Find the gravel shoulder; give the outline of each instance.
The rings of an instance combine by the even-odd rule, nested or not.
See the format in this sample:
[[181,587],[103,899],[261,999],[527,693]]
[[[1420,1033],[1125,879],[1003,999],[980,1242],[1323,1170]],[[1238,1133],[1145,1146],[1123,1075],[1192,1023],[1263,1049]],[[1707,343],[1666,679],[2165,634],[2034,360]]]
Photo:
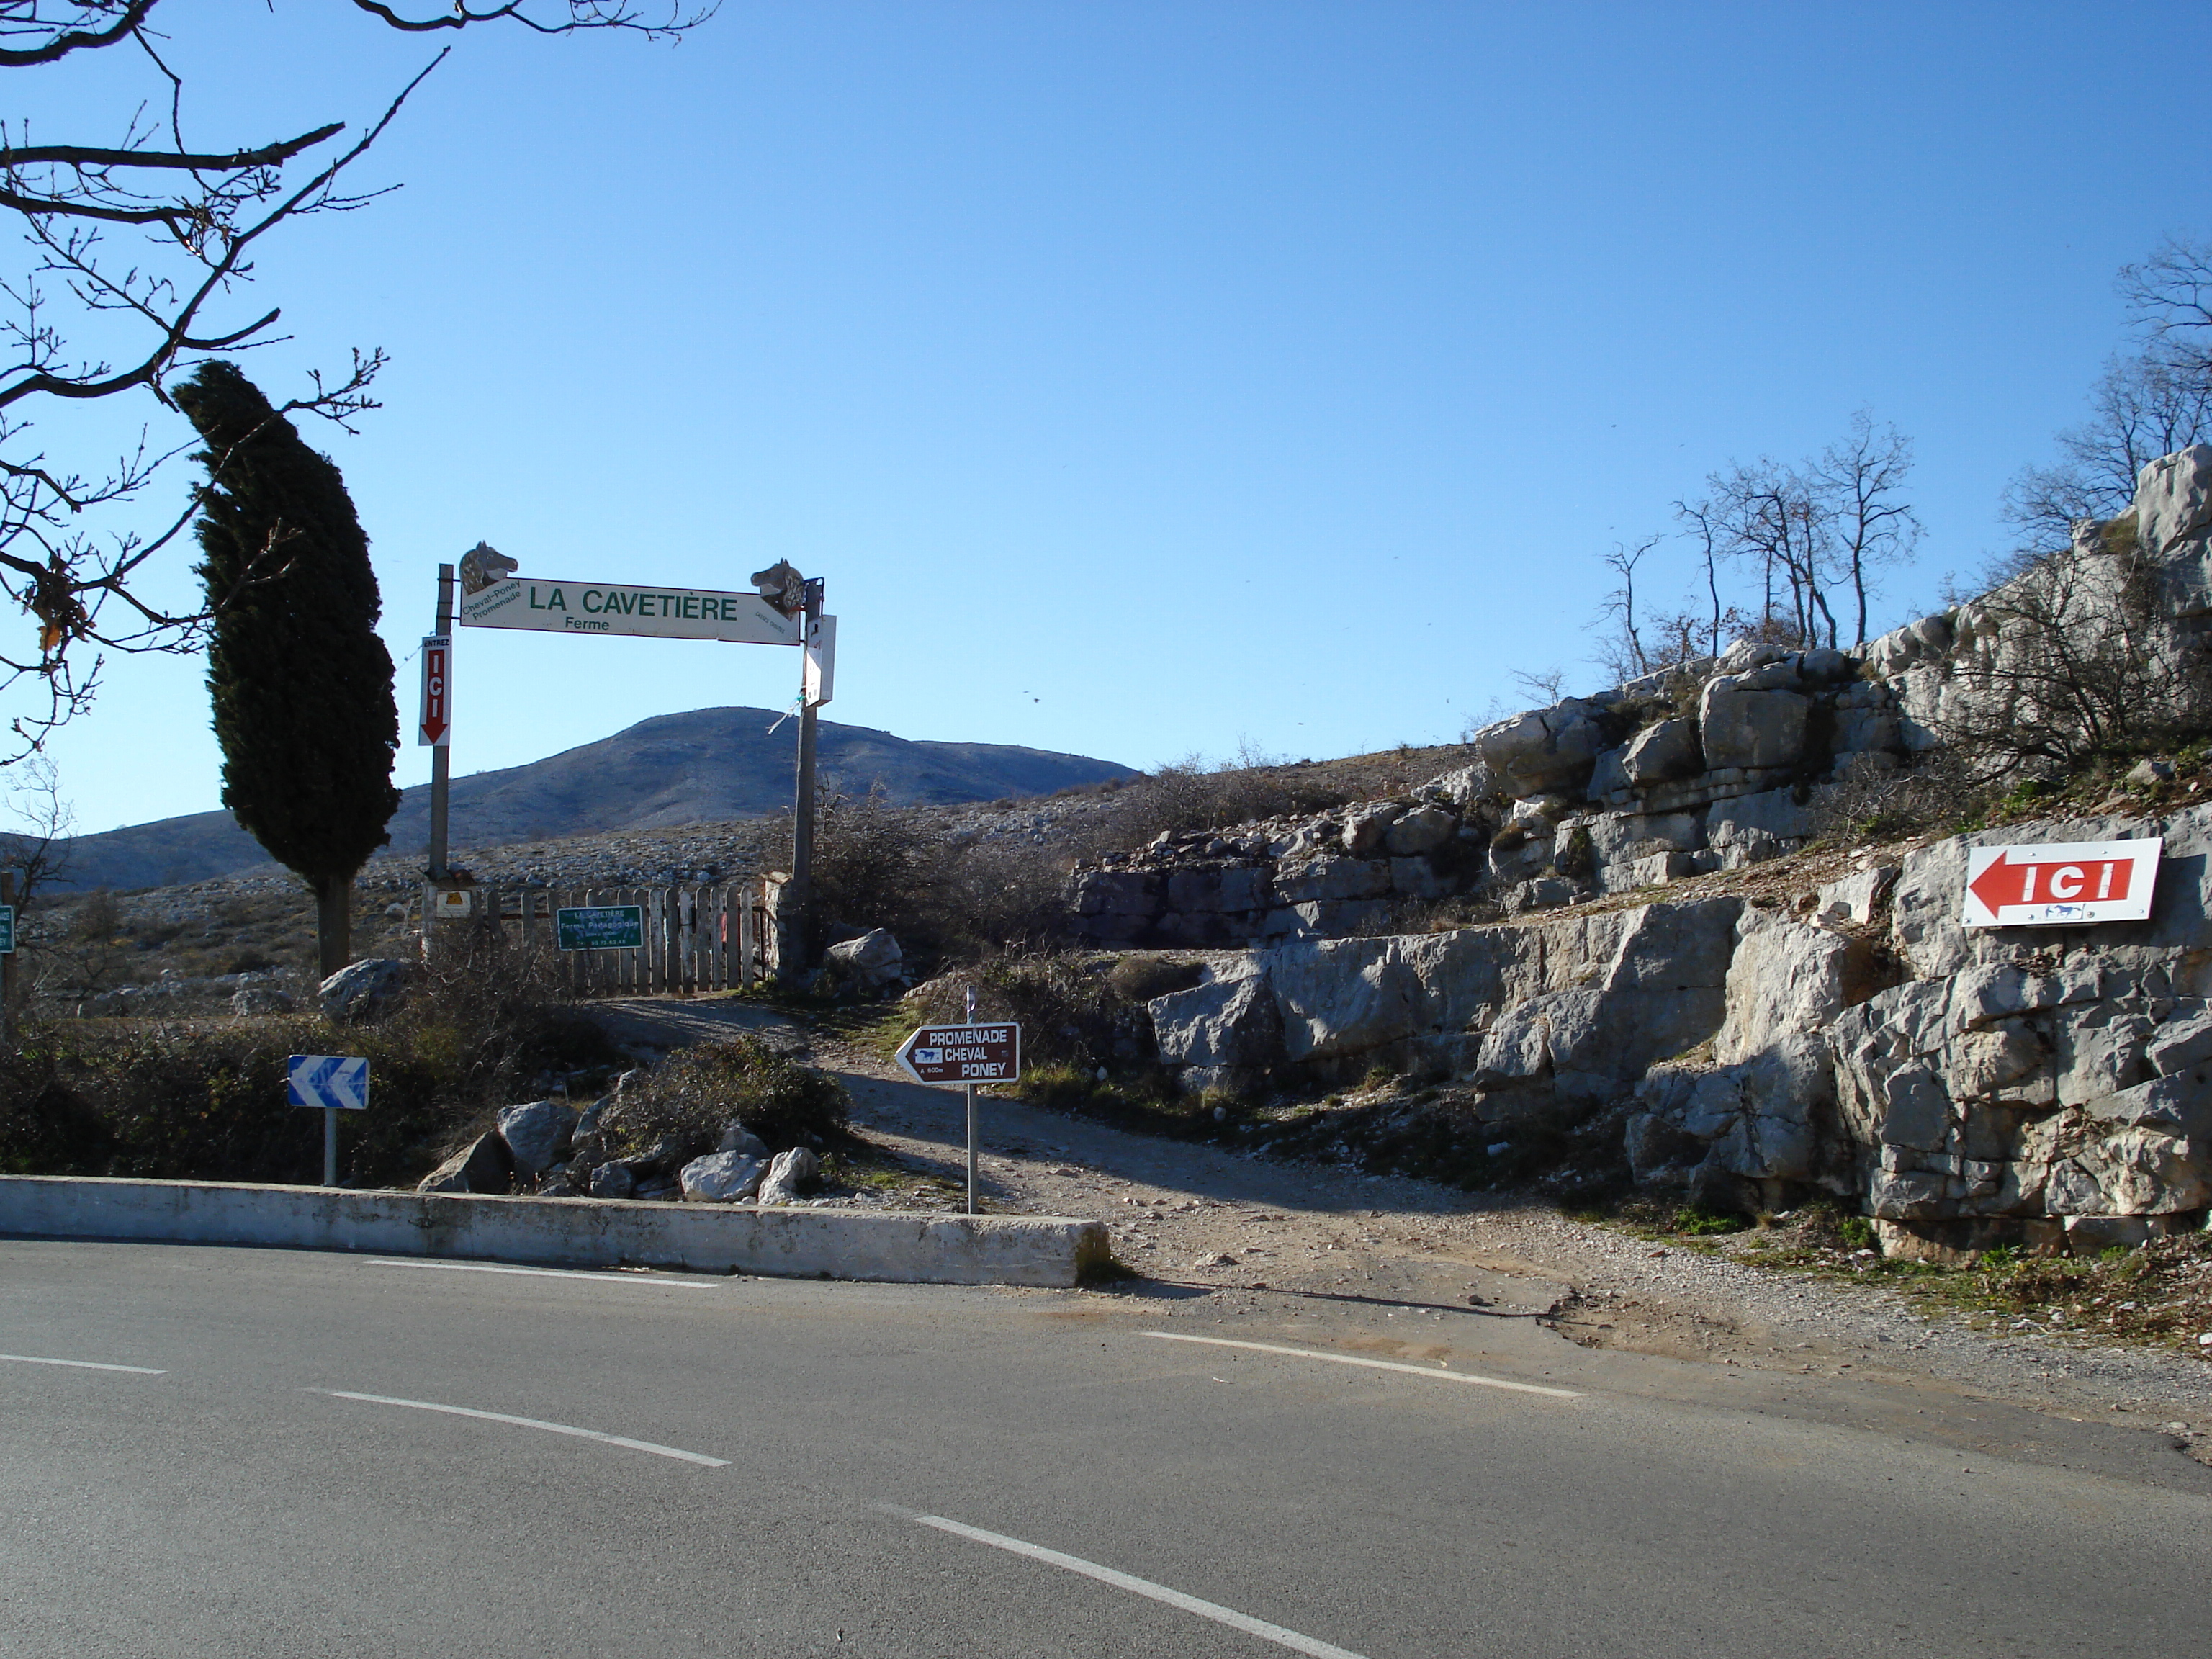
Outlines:
[[[1419,1359],[1480,1351],[1470,1334],[1549,1345],[1565,1366],[1579,1352],[1620,1351],[1680,1363],[1685,1377],[1814,1376],[1875,1389],[1883,1401],[1985,1401],[2049,1417],[2159,1430],[2174,1447],[2212,1462],[2212,1364],[2164,1352],[1983,1333],[1956,1316],[1921,1314],[1887,1287],[1843,1285],[1570,1219],[1542,1202],[1137,1134],[1007,1099],[981,1102],[981,1195],[986,1210],[1097,1218],[1110,1228],[1117,1257],[1141,1277],[1120,1293]],[[771,1036],[842,1077],[853,1093],[854,1131],[914,1179],[845,1201],[957,1209],[964,1172],[964,1103],[960,1091],[915,1086],[869,1049],[809,1032],[771,1009],[726,1000],[643,999],[600,1006],[620,1041],[667,1048],[743,1028]]]

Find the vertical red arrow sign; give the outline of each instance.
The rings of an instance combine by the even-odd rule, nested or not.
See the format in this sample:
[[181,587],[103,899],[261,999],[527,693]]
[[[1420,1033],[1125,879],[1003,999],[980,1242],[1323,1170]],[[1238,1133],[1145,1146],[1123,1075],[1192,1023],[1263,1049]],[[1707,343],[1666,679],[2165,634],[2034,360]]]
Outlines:
[[451,727],[452,645],[450,635],[425,637],[422,643],[422,692],[418,746],[449,746]]

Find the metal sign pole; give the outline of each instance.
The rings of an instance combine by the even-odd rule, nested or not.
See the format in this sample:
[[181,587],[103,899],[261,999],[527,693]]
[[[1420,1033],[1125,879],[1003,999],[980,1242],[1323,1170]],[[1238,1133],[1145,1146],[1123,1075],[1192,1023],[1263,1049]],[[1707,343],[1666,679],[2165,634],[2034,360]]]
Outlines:
[[[432,747],[429,813],[428,880],[423,897],[423,938],[427,947],[432,939],[437,891],[448,875],[448,806],[450,773],[450,747],[444,742]],[[452,640],[455,566],[442,562],[439,565],[435,616],[435,635]],[[451,646],[447,647],[447,720],[450,724]]]
[[326,1107],[324,1111],[324,1170],[322,1185],[326,1188],[334,1188],[337,1185],[337,1109]]
[[[977,1200],[978,1153],[975,1085],[971,1081],[966,1085],[967,1213],[972,1216],[979,1214]],[[974,986],[965,987],[964,1005],[965,1018],[972,1024],[975,1018],[976,998]]]
[[[815,825],[817,717],[816,703],[809,699],[805,662],[803,650],[790,891],[793,914],[791,924],[778,943],[790,953],[789,963],[779,957],[780,976],[793,983],[805,967],[806,939],[812,906],[811,876],[813,836]],[[805,581],[802,641],[805,624],[820,620],[825,585],[820,578]]]

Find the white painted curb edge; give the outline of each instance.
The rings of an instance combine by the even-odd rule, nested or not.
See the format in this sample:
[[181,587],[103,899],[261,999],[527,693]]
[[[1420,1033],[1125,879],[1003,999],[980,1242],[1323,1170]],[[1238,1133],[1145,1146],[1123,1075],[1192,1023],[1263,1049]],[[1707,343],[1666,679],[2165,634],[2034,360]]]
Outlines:
[[249,1245],[515,1261],[583,1268],[626,1265],[700,1272],[945,1284],[1069,1286],[1109,1255],[1103,1224],[1074,1218],[950,1214],[333,1189],[308,1187],[50,1176],[0,1176],[0,1236]]

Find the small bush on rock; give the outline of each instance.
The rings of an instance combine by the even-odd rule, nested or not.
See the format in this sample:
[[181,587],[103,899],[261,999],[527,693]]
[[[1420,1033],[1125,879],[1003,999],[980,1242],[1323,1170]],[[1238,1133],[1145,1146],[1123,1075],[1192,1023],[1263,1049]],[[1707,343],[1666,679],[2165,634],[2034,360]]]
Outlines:
[[849,1096],[836,1079],[782,1055],[756,1037],[742,1035],[728,1042],[696,1046],[673,1054],[617,1100],[602,1119],[601,1133],[611,1156],[638,1158],[673,1140],[695,1157],[712,1149],[730,1121],[739,1121],[772,1150],[826,1144],[842,1138],[849,1113]]

